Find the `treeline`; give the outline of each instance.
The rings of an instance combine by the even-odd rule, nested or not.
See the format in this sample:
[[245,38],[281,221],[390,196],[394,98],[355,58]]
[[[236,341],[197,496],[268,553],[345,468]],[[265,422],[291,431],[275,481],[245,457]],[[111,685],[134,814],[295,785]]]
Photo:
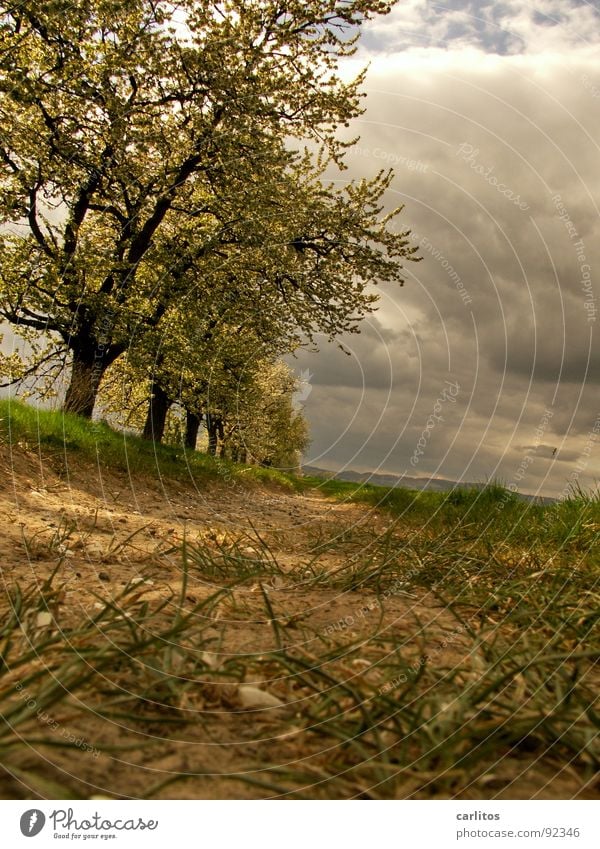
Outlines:
[[139,427],[147,438],[163,439],[169,409],[179,410],[183,439],[192,447],[204,422],[210,450],[234,458],[279,463],[287,450],[302,450],[307,432],[293,404],[294,381],[280,358],[321,332],[330,338],[355,329],[377,300],[368,283],[402,282],[402,259],[414,259],[407,232],[394,228],[398,209],[384,216],[382,199],[393,173],[383,171],[372,180],[326,182],[325,170],[343,169],[348,144],[337,139],[338,130],[361,113],[361,75],[348,82],[339,73],[339,60],[353,53],[362,21],[388,12],[392,4],[375,0],[228,0],[224,2],[140,0],[21,0],[0,6],[0,223],[0,315],[27,344],[28,356],[3,356],[2,367],[10,384],[36,375],[48,389],[68,370],[64,409],[91,418],[97,403]]
[[301,385],[284,362],[261,360],[245,362],[237,375],[221,375],[209,372],[211,383],[190,397],[186,393],[190,388],[182,385],[180,392],[166,392],[158,380],[150,386],[152,397],[148,403],[148,383],[140,383],[138,374],[128,358],[122,357],[108,369],[100,387],[98,403],[103,415],[114,426],[139,432],[147,439],[185,445],[192,449],[200,447],[208,453],[237,462],[258,464],[293,470],[298,467],[301,454],[309,445],[307,423],[294,396]]

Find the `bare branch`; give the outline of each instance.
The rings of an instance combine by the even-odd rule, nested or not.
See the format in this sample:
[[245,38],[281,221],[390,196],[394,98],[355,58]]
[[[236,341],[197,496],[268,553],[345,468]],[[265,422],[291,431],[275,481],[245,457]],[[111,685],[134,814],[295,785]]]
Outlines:
[[37,193],[40,187],[39,183],[29,191],[29,201],[28,220],[31,232],[44,253],[50,258],[54,258],[54,253],[48,244],[46,239],[39,225],[37,214]]
[[21,383],[27,378],[39,371],[42,366],[56,359],[61,353],[63,356],[63,367],[66,354],[66,348],[60,347],[51,350],[50,352],[35,362],[18,377],[4,383],[0,383],[0,389],[6,388]]

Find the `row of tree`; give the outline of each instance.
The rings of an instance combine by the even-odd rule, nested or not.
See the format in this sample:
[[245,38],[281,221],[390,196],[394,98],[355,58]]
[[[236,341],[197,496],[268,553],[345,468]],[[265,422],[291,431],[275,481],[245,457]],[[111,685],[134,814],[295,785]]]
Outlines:
[[3,365],[10,381],[60,368],[70,369],[63,408],[91,418],[106,374],[120,374],[145,391],[149,406],[141,429],[148,438],[162,438],[168,410],[176,401],[186,417],[186,443],[193,445],[200,421],[205,422],[211,452],[218,442],[234,457],[246,453],[259,396],[283,399],[276,415],[285,407],[293,431],[292,385],[278,359],[321,331],[331,337],[355,329],[377,299],[367,284],[384,280],[402,283],[402,259],[414,259],[407,232],[394,228],[398,209],[384,216],[382,199],[393,175],[384,171],[370,181],[326,181],[325,170],[342,169],[348,144],[337,139],[338,128],[361,113],[360,76],[347,82],[339,74],[340,59],[354,52],[360,24],[394,4],[377,0],[104,0],[21,0],[0,6],[0,315],[27,342],[30,357],[5,356]]
[[[299,383],[286,364],[279,360],[254,360],[245,364],[241,380],[227,378],[221,383],[220,375],[211,375],[215,380],[205,393],[204,409],[199,410],[201,395],[195,395],[192,406],[181,392],[176,399],[160,390],[150,405],[153,415],[149,415],[148,386],[139,382],[139,375],[127,359],[121,358],[107,371],[99,393],[99,406],[110,423],[122,429],[140,432],[150,439],[161,441],[164,437],[168,442],[192,448],[199,446],[208,453],[243,463],[255,463],[289,469],[297,469],[301,453],[308,447],[308,428],[300,405],[295,398]],[[201,423],[205,429],[199,433]]]

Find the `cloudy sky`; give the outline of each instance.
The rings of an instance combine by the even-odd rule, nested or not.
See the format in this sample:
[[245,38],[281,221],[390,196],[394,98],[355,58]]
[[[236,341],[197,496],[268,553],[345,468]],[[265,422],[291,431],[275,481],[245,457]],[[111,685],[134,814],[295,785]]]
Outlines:
[[369,61],[366,112],[351,130],[362,138],[348,158],[351,176],[372,175],[389,164],[397,171],[388,205],[405,204],[400,226],[411,228],[424,260],[407,266],[405,288],[381,287],[380,310],[364,323],[362,334],[344,339],[351,356],[323,343],[320,354],[302,353],[293,365],[298,374],[307,369],[312,373],[303,403],[314,439],[305,461],[334,471],[341,468],[478,481],[496,478],[525,492],[560,495],[570,483],[589,488],[600,482],[600,283],[596,280],[600,257],[600,1],[536,0],[532,3],[512,2],[401,0],[392,14],[367,25],[358,56],[348,64],[347,73]]

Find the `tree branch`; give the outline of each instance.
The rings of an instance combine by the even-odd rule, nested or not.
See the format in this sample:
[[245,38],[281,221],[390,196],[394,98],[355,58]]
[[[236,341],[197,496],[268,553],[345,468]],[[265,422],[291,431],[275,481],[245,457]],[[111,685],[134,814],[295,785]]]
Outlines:
[[37,361],[18,377],[4,383],[0,384],[0,389],[7,388],[23,381],[34,373],[45,364],[57,357],[62,353],[64,358],[66,352],[64,349],[59,348],[51,350],[48,354]]
[[112,215],[124,228],[128,226],[129,220],[127,216],[123,213],[114,205],[108,205],[89,203],[88,208],[89,210]]
[[37,192],[40,188],[39,183],[29,191],[29,202],[28,219],[30,230],[43,251],[49,257],[54,259],[54,253],[48,244],[37,219]]
[[53,331],[62,333],[61,329],[56,322],[51,322],[50,318],[45,319],[41,317],[30,318],[26,318],[15,311],[9,311],[2,309],[0,313],[9,322],[19,327],[19,325],[43,331]]
[[10,156],[4,148],[0,148],[0,154],[3,160],[11,169],[15,173],[19,173],[20,170],[16,163],[12,160]]

